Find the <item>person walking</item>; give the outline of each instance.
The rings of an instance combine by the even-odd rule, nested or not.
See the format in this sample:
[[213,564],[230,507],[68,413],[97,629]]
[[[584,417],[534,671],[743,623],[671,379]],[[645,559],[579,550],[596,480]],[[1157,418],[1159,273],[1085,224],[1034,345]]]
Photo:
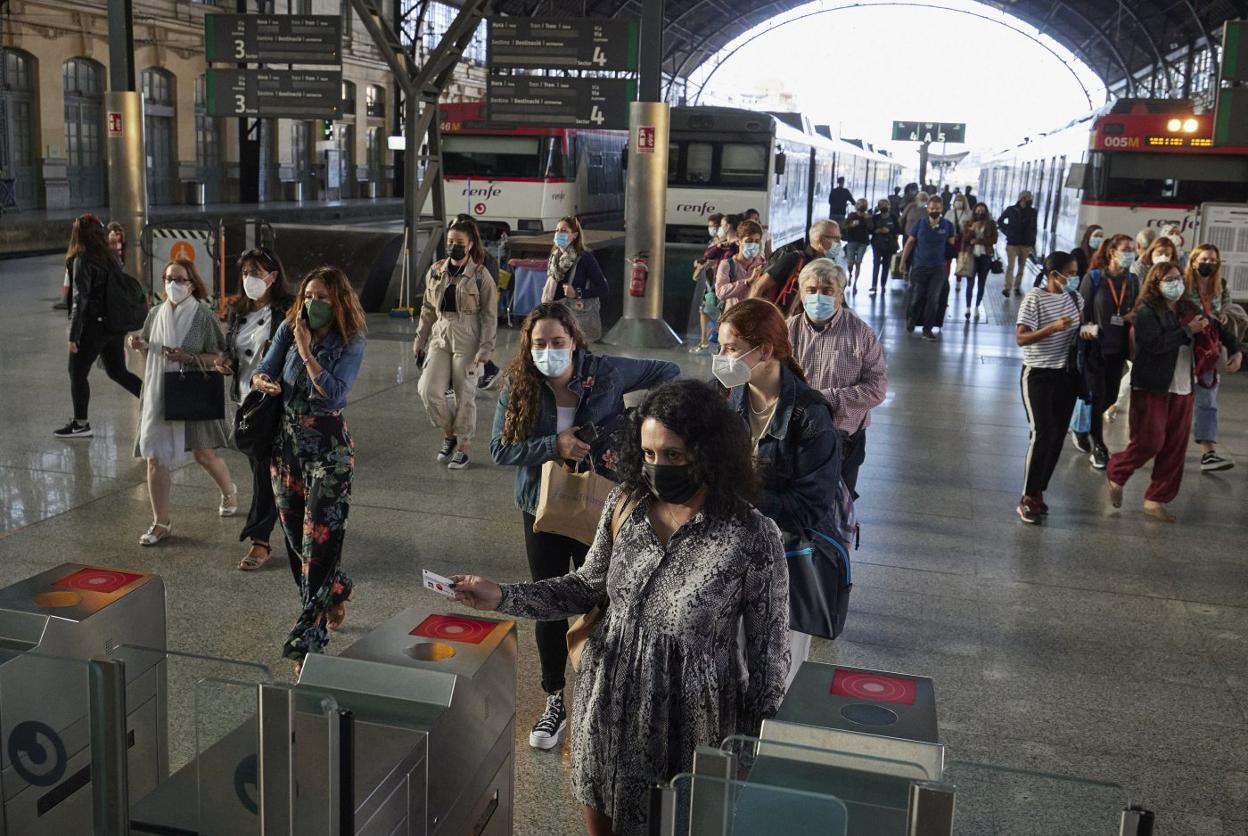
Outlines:
[[764,262],[762,251],[762,227],[754,221],[742,221],[738,226],[736,234],[739,246],[736,254],[719,262],[715,272],[714,287],[721,314],[749,295],[752,286],[762,273]]
[[[982,302],[998,236],[996,224],[992,219],[988,207],[983,203],[978,203],[969,223],[965,225],[962,238],[962,248],[970,263],[972,281],[969,277],[966,289],[966,306],[965,319],[970,320],[973,312],[976,323],[985,320]],[[972,290],[974,290],[974,303],[972,306]]]
[[[224,351],[216,367],[218,371],[231,377],[231,396],[235,404],[241,404],[251,390],[253,376],[291,307],[293,298],[287,284],[285,271],[276,253],[266,247],[257,247],[242,254],[237,263],[242,291],[231,303],[227,321]],[[252,472],[252,494],[247,520],[239,536],[240,541],[250,539],[250,546],[238,565],[239,570],[252,571],[263,567],[272,555],[271,534],[277,522],[277,514],[268,459],[248,457]]]
[[904,273],[908,271],[911,288],[911,299],[907,309],[906,327],[911,333],[916,326],[921,326],[923,340],[934,341],[938,338],[932,330],[943,323],[943,300],[948,281],[946,250],[955,243],[955,231],[951,223],[943,217],[943,205],[940,197],[931,197],[927,204],[927,218],[917,223],[902,252],[900,268]]
[[[426,277],[418,330],[413,346],[417,362],[422,370],[418,391],[432,425],[442,431],[443,441],[435,460],[455,471],[468,467],[471,442],[475,434],[478,367],[493,353],[497,329],[497,287],[484,265],[484,251],[476,225],[456,221],[449,227],[446,238],[448,257],[432,265]],[[455,407],[452,412],[447,395],[448,386],[454,391]]]
[[1027,263],[1034,251],[1037,233],[1037,213],[1032,204],[1033,200],[1031,191],[1024,190],[1019,193],[1018,202],[1006,208],[997,221],[998,229],[1005,234],[1006,241],[1007,263],[1002,294],[1008,297],[1012,289],[1015,296],[1021,296],[1021,285]]
[[852,192],[845,186],[845,176],[838,176],[836,180],[836,185],[829,194],[829,210],[831,219],[840,225],[844,224],[849,206],[855,202]]
[[954,289],[956,305],[956,295],[961,293],[961,283],[964,277],[968,279],[973,275],[969,269],[963,273],[957,266],[958,258],[963,250],[963,238],[966,225],[971,222],[973,215],[973,206],[967,204],[964,195],[960,192],[954,191],[951,206],[946,210],[945,217],[952,225],[955,231],[955,242],[946,252],[946,277],[949,272],[949,262],[954,262],[955,284]]
[[750,290],[750,297],[762,298],[772,302],[789,314],[795,312],[800,305],[800,295],[797,290],[797,279],[803,266],[817,258],[829,258],[848,270],[842,246],[842,237],[839,225],[833,220],[822,220],[814,222],[808,231],[809,243],[801,250],[793,249],[780,253],[765,267],[765,271],[758,276]]
[[851,293],[855,294],[863,260],[871,239],[871,216],[866,198],[860,198],[855,205],[855,211],[847,217],[843,230],[843,236],[845,240],[845,252],[847,265],[851,280],[850,285]]
[[[1230,289],[1223,275],[1223,265],[1220,250],[1212,244],[1200,244],[1189,255],[1184,276],[1189,304],[1200,311],[1206,319],[1219,322],[1223,329],[1207,329],[1207,335],[1201,335],[1196,341],[1196,382],[1194,402],[1194,438],[1201,448],[1201,472],[1216,472],[1234,467],[1233,460],[1217,451],[1218,429],[1218,394],[1221,382],[1218,368],[1220,356],[1230,350],[1220,339],[1221,332],[1229,329],[1228,307],[1232,304]],[[1227,372],[1234,372],[1228,361]]]
[[926,217],[931,196],[925,192],[918,192],[902,211],[900,226],[900,231],[906,241],[913,236],[915,227],[919,221]]
[[1166,236],[1157,236],[1148,247],[1143,250],[1137,250],[1137,256],[1130,268],[1133,275],[1140,282],[1155,263],[1172,263],[1181,264],[1178,255],[1178,250],[1174,243]]
[[73,413],[72,420],[52,433],[55,437],[68,439],[93,437],[93,432],[89,420],[90,387],[88,377],[93,364],[100,359],[108,376],[138,399],[142,389],[142,380],[127,369],[125,355],[125,334],[109,332],[105,322],[108,283],[111,272],[120,269],[120,264],[110,250],[101,221],[93,213],[85,213],[74,220],[65,259],[66,273],[70,286],[68,349],[68,370]]
[[1015,509],[1023,523],[1039,524],[1050,511],[1043,497],[1058,462],[1079,387],[1078,372],[1070,364],[1071,351],[1082,323],[1081,302],[1072,285],[1077,279],[1075,258],[1069,253],[1058,251],[1049,254],[1044,263],[1046,284],[1029,292],[1020,305],[1016,325],[1016,343],[1023,348],[1024,365],[1020,381],[1022,400],[1029,427],[1029,443],[1025,459],[1023,495]]
[[237,487],[232,483],[227,464],[214,451],[229,445],[224,419],[182,421],[165,419],[165,373],[196,369],[211,370],[212,377],[221,380],[214,369],[225,346],[214,314],[207,301],[207,289],[191,261],[177,258],[167,263],[162,273],[165,300],[151,309],[140,333],[129,337],[129,346],[144,356],[145,364],[140,401],[140,425],[133,455],[146,460],[148,493],[154,521],[138,541],[141,546],[154,546],[171,535],[171,469],[185,463],[187,451],[211,477],[222,495],[217,513],[224,518],[237,513]]
[[[761,299],[744,300],[725,315],[720,323],[720,353],[713,359],[713,374],[730,393],[730,403],[748,429],[763,490],[756,504],[759,510],[779,526],[787,555],[797,557],[803,549],[817,546],[812,531],[831,537],[840,529],[836,517],[836,498],[842,489],[841,438],[834,424],[831,404],[807,383],[804,372],[795,360],[785,321],[775,306]],[[812,635],[790,628],[789,638],[792,660],[788,687],[799,666],[808,658]],[[801,587],[797,578],[790,577],[790,601],[810,600],[816,590]]]
[[1089,430],[1090,451],[1089,458],[1093,468],[1104,470],[1109,456],[1103,437],[1104,411],[1118,399],[1119,386],[1129,354],[1129,315],[1134,308],[1139,291],[1138,282],[1130,270],[1135,258],[1135,244],[1128,235],[1115,235],[1105,245],[1106,267],[1093,267],[1080,283],[1079,292],[1083,300],[1083,321],[1095,327],[1095,337],[1081,345],[1081,364],[1091,407]]
[[1080,244],[1072,253],[1075,259],[1080,280],[1085,276],[1096,253],[1104,242],[1106,238],[1103,228],[1096,224],[1089,224],[1085,229]]
[[294,552],[289,565],[300,595],[301,611],[282,648],[282,655],[300,667],[307,654],[324,652],[329,631],[341,628],[354,584],[342,567],[342,554],[354,475],[355,447],[342,411],[362,365],[366,346],[364,312],[346,274],[336,267],[323,266],[310,271],[302,280],[293,305],[278,330],[269,349],[252,378],[252,386],[269,395],[283,397],[284,410],[271,461],[273,492],[285,538]]
[[[461,212],[456,217],[457,222],[469,223],[477,227],[477,236],[482,240],[484,257],[483,264],[498,288],[500,277],[500,267],[498,258],[486,244],[485,239],[472,216]],[[492,356],[485,360],[481,367],[477,382],[478,390],[490,390],[499,379],[500,369],[494,362]],[[502,239],[506,237],[504,232]]]
[[601,302],[608,292],[607,281],[595,256],[584,247],[582,229],[577,218],[569,216],[560,219],[555,229],[553,246],[548,261],[547,278],[542,301],[564,301],[572,310],[586,339],[591,342],[599,342],[602,336]]
[[1135,306],[1134,329],[1135,358],[1133,366],[1128,447],[1110,458],[1107,469],[1107,483],[1111,507],[1121,508],[1125,483],[1151,458],[1154,462],[1149,488],[1145,491],[1143,512],[1168,524],[1177,521],[1165,506],[1176,498],[1181,485],[1186,450],[1192,427],[1197,342],[1206,330],[1215,329],[1228,349],[1228,372],[1238,370],[1243,358],[1233,335],[1216,319],[1207,318],[1202,311],[1186,302],[1187,286],[1178,263],[1156,264],[1147,275]]
[[[551,461],[579,463],[591,455],[591,445],[577,436],[587,426],[605,438],[624,416],[624,394],[652,388],[679,376],[679,367],[668,361],[630,359],[592,354],[571,310],[561,303],[542,303],[527,315],[519,331],[517,354],[507,370],[492,425],[491,453],[494,464],[517,467],[514,498],[520,512],[526,553],[533,582],[563,577],[572,568],[581,568],[589,546],[569,537],[534,531],[544,463]],[[547,696],[545,709],[533,727],[528,741],[533,748],[547,750],[558,746],[565,728],[566,712],[563,695],[567,657],[567,620],[552,617],[535,625],[542,689]]]
[[887,369],[881,344],[875,331],[845,304],[844,293],[847,279],[841,267],[826,259],[818,259],[804,266],[799,281],[803,311],[787,320],[788,334],[796,361],[804,371],[808,384],[828,401],[833,410],[834,424],[841,437],[841,477],[855,500],[858,471],[865,460],[866,430],[870,423],[870,410],[884,401],[887,391]]
[[869,295],[874,297],[878,291],[885,291],[891,268],[892,257],[899,251],[898,236],[900,229],[900,220],[888,199],[882,198],[871,218],[871,244],[873,257],[872,280]]

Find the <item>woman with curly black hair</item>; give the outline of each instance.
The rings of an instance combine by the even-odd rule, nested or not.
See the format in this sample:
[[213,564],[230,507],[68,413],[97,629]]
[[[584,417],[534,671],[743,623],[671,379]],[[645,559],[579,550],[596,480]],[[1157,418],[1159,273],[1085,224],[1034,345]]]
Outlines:
[[[580,463],[591,454],[590,445],[577,436],[589,425],[606,435],[624,412],[624,394],[647,389],[678,377],[680,370],[673,362],[640,360],[590,354],[575,313],[561,301],[540,304],[525,319],[521,327],[517,355],[505,374],[505,383],[497,405],[492,431],[491,452],[495,464],[517,466],[514,501],[521,512],[527,556],[533,582],[560,577],[581,566],[590,545],[562,535],[534,531],[543,465],[548,461]],[[531,747],[548,751],[559,745],[567,722],[562,691],[565,684],[567,621],[560,619],[540,621],[535,629],[546,706],[529,735]]]
[[760,724],[779,708],[788,667],[788,577],[779,528],[748,504],[757,486],[745,427],[710,384],[680,380],[652,391],[630,420],[620,454],[621,485],[607,501],[594,543],[581,570],[536,583],[500,585],[478,576],[454,576],[456,600],[474,608],[539,619],[566,618],[605,605],[605,613],[585,642],[578,673],[579,700],[573,715],[572,783],[590,834],[645,834],[649,788],[691,768],[695,749],[737,734],[757,734]]

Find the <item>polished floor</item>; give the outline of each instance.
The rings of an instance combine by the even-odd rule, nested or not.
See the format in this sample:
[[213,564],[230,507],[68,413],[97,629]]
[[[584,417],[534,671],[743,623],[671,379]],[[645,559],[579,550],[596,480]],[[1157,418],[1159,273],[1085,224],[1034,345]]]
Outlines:
[[[1118,783],[1122,791],[1064,781],[1018,781],[1015,799],[1043,816],[1081,794],[1098,794],[1110,809],[1135,801],[1158,811],[1158,834],[1201,836],[1248,833],[1248,569],[1244,507],[1248,497],[1248,380],[1230,379],[1222,389],[1223,449],[1242,464],[1222,474],[1200,474],[1193,446],[1173,527],[1142,516],[1143,477],[1129,483],[1123,510],[1110,510],[1101,476],[1069,446],[1047,498],[1053,512],[1043,527],[1022,526],[1015,515],[1027,432],[1018,390],[1020,354],[1011,337],[1015,301],[1002,299],[998,283],[988,289],[988,322],[966,325],[957,306],[939,344],[925,344],[899,327],[900,293],[856,297],[857,308],[876,325],[887,349],[891,394],[873,414],[858,508],[862,531],[849,624],[840,641],[815,643],[817,660],[929,675],[935,679],[941,735],[950,759]],[[131,457],[138,405],[98,370],[92,374],[94,439],[61,442],[49,433],[70,418],[63,313],[49,309],[61,277],[55,256],[0,262],[0,586],[71,559],[162,574],[168,589],[171,648],[261,664],[288,678],[277,652],[296,611],[296,595],[284,564],[246,575],[237,571],[239,521],[216,516],[217,491],[193,463],[175,473],[173,538],[154,550],[136,545],[150,518],[141,463]],[[480,396],[473,465],[455,474],[433,462],[438,441],[419,404],[410,352],[410,322],[372,317],[367,359],[346,413],[358,446],[358,466],[344,558],[357,583],[347,625],[328,648],[335,653],[404,606],[440,607],[420,586],[420,570],[470,571],[509,581],[527,577],[519,515],[511,506],[512,471],[489,464],[487,446],[494,395]],[[568,793],[565,752],[537,753],[527,747],[527,732],[541,702],[531,624],[521,623],[516,832],[528,836],[583,832]],[[963,833],[1109,833],[1075,821],[1061,826],[962,828]],[[709,358],[672,352],[689,376],[709,376]],[[244,459],[225,453],[236,480],[245,481]],[[1124,444],[1125,420],[1111,429],[1110,448]],[[509,332],[500,339],[504,358],[515,341]]]

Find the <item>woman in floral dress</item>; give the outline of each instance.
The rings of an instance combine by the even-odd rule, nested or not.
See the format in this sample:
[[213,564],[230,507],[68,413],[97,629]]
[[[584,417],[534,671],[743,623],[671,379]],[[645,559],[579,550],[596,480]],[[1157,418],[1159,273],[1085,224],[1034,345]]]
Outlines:
[[621,485],[608,499],[594,542],[581,569],[559,578],[502,586],[478,576],[455,576],[455,599],[471,607],[539,619],[567,618],[609,605],[583,646],[572,723],[572,783],[590,834],[645,834],[649,788],[691,768],[695,747],[718,744],[728,735],[757,733],[762,720],[776,713],[789,666],[787,569],[778,527],[747,503],[757,485],[744,426],[709,384],[680,380],[652,391],[632,418],[620,456]]
[[345,274],[336,268],[322,267],[311,271],[303,280],[285,322],[279,328],[252,381],[252,386],[270,395],[283,394],[285,409],[275,444],[271,468],[276,505],[285,536],[292,549],[291,568],[301,595],[302,611],[283,647],[283,655],[300,663],[308,653],[321,653],[328,640],[327,629],[337,629],[345,618],[345,606],[353,584],[340,565],[354,466],[354,446],[341,411],[361,366],[365,349],[364,316],[358,299]]

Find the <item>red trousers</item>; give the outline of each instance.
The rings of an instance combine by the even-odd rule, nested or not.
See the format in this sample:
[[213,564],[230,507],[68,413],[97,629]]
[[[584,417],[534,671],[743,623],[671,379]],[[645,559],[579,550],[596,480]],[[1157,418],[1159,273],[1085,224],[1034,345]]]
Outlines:
[[1159,503],[1170,503],[1177,495],[1181,484],[1193,413],[1193,395],[1151,392],[1133,388],[1131,394],[1129,420],[1129,443],[1126,449],[1110,457],[1106,476],[1116,484],[1123,486],[1135,471],[1154,459],[1151,482],[1145,494],[1146,500]]

